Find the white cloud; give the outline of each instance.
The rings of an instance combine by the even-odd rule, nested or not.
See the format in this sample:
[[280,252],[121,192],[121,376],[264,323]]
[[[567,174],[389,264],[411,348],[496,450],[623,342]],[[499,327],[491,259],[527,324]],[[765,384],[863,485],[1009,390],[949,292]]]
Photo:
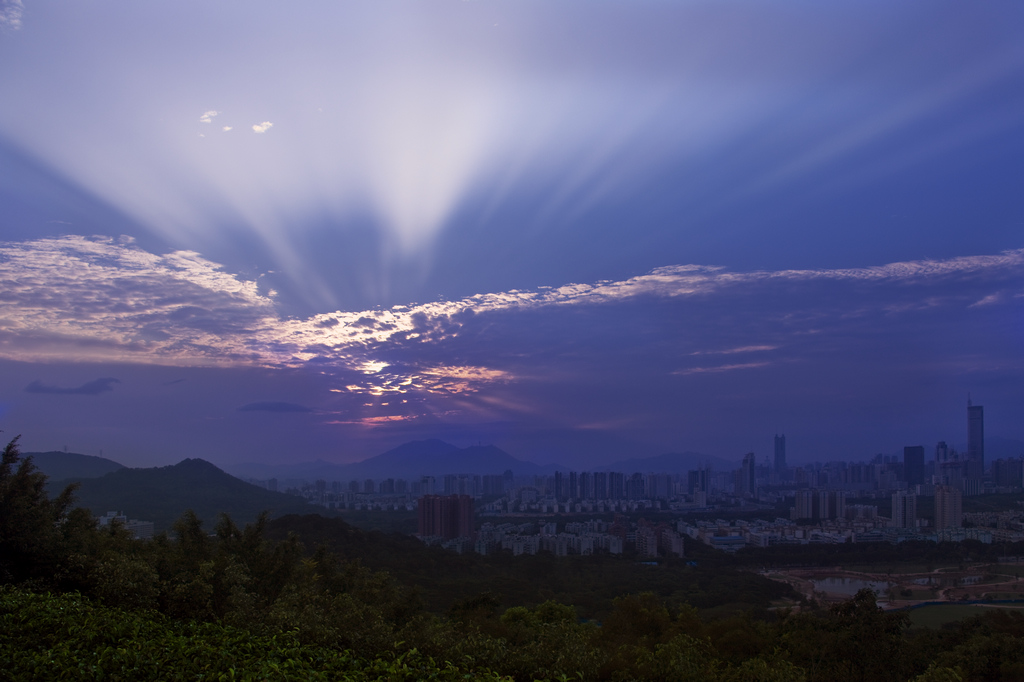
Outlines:
[[0,0],[0,28],[4,28],[14,30],[19,30],[22,26],[23,5],[21,0]]
[[217,116],[220,112],[213,110],[209,110],[204,113],[200,118],[200,122],[207,123],[211,123],[213,118]]
[[253,124],[252,128],[254,132],[260,134],[264,133],[273,126],[273,123],[269,121],[265,121],[260,124]]
[[223,132],[227,132],[232,130],[234,128],[231,126],[224,126],[222,129]]

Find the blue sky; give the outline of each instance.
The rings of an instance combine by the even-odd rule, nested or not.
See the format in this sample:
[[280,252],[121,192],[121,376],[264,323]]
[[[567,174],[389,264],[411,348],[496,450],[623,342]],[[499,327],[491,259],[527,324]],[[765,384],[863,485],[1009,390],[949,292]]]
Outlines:
[[0,427],[34,450],[64,447],[142,466],[198,455],[219,462],[365,458],[412,438],[442,437],[458,444],[492,442],[523,458],[582,467],[628,457],[691,449],[734,460],[751,450],[767,456],[775,430],[786,432],[792,460],[862,459],[907,445],[964,440],[966,393],[986,406],[988,434],[1024,440],[1024,70],[1024,10],[1019,3],[883,2],[616,2],[134,3],[118,0],[88,4],[0,1],[0,350]]

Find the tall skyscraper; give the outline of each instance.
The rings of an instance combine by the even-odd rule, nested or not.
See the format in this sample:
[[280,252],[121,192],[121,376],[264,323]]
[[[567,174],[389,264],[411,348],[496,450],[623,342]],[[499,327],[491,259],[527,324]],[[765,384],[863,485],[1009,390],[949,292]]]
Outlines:
[[962,508],[962,493],[960,489],[947,485],[937,485],[935,489],[935,530],[941,530],[948,528],[959,528],[962,524],[963,519]]
[[912,486],[924,483],[924,446],[906,446],[904,449],[904,475],[908,486]]
[[892,524],[894,527],[911,529],[916,528],[916,494],[901,491],[897,491],[892,496]]
[[815,503],[819,501],[812,490],[805,489],[803,490],[797,490],[795,494],[795,519],[813,519],[817,517],[817,511]]
[[618,472],[608,472],[608,499],[617,500],[625,499],[625,474]]
[[737,480],[736,491],[737,495],[742,495],[756,497],[756,475],[755,471],[756,465],[755,455],[752,452],[745,455],[743,459]]
[[1009,459],[997,459],[992,462],[991,469],[993,483],[998,487],[1009,488],[1021,488],[1023,471],[1022,466],[1022,460],[1019,458],[1011,458]]
[[687,492],[691,495],[698,491],[709,492],[710,488],[711,474],[710,469],[689,470],[687,477]]
[[984,421],[983,406],[975,405],[968,399],[967,415],[968,419],[968,438],[967,445],[968,477],[980,479],[984,472]]
[[579,494],[579,498],[588,500],[595,499],[594,476],[592,472],[580,472],[578,480]]
[[774,468],[777,476],[781,479],[787,467],[786,462],[786,440],[784,434],[776,434],[774,440]]

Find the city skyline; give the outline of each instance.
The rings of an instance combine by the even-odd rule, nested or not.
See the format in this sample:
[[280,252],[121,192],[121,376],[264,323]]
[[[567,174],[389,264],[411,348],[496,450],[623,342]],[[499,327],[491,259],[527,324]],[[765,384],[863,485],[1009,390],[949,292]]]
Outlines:
[[0,0],[0,92],[17,105],[0,109],[0,429],[29,451],[70,450],[148,467],[197,456],[218,464],[364,460],[410,441],[437,438],[457,445],[492,444],[523,460],[583,470],[619,460],[688,451],[737,462],[749,451],[762,463],[866,459],[945,441],[985,467],[994,456],[978,449],[962,414],[967,396],[984,407],[988,441],[1024,441],[1024,122],[1024,10],[1019,3],[800,3],[782,8],[755,3],[531,2],[277,6],[186,2],[154,7],[121,0],[83,8],[45,0]]

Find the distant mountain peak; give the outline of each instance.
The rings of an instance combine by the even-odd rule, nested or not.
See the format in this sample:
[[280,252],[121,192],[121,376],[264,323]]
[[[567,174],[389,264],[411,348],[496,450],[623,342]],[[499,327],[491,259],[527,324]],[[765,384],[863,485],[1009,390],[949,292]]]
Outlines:
[[200,473],[208,475],[217,475],[230,476],[216,465],[206,460],[199,458],[187,458],[170,467],[168,467],[179,472],[194,473]]
[[429,456],[433,455],[453,452],[458,450],[457,446],[448,443],[439,439],[428,439],[424,440],[411,441],[398,446],[381,454],[370,458],[366,461],[382,457],[414,454],[420,456]]

